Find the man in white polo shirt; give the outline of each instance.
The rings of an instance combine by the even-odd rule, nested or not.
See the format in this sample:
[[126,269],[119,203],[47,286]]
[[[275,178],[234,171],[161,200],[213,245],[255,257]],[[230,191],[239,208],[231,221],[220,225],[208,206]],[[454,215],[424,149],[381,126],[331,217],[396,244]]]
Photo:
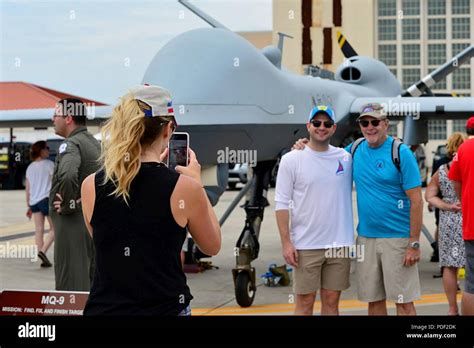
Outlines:
[[287,263],[294,267],[294,291],[296,295],[295,315],[312,315],[317,291],[320,290],[322,315],[338,315],[339,300],[341,292],[349,287],[350,261],[347,248],[354,245],[352,203],[352,158],[344,149],[331,146],[329,142],[336,129],[334,110],[327,106],[319,105],[311,110],[307,125],[310,141],[302,151],[293,151],[284,155],[281,160],[277,178],[275,199],[276,203],[276,217],[282,243],[283,255]]

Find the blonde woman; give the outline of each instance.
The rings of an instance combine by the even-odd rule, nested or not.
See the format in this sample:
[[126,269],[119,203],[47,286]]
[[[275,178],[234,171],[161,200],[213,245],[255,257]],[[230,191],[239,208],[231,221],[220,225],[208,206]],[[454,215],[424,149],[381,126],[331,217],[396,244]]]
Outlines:
[[96,250],[96,270],[89,298],[84,311],[84,315],[190,315],[190,302],[192,298],[181,264],[180,252],[188,230],[201,250],[208,255],[216,255],[220,249],[221,241],[220,227],[201,182],[200,166],[193,151],[190,149],[190,161],[187,167],[168,168],[162,162],[166,153],[167,144],[176,126],[169,91],[157,86],[139,86],[124,96],[114,110],[112,116],[103,129],[102,144],[102,169],[86,178],[82,185],[82,199],[84,218],[89,231],[93,238]]
[[[449,306],[448,315],[458,315],[458,307],[456,298],[457,292],[457,272],[459,267],[464,267],[465,263],[465,250],[462,235],[462,220],[461,205],[456,195],[453,184],[448,177],[449,170],[453,159],[458,149],[465,140],[463,133],[454,133],[449,138],[446,146],[447,150],[447,154],[450,160],[447,164],[443,164],[433,176],[426,190],[425,197],[428,203],[440,209],[439,236],[439,256],[443,277],[443,283]],[[442,199],[437,196],[440,191],[442,195]]]
[[[41,267],[51,267],[52,265],[46,254],[54,240],[54,230],[51,218],[49,212],[48,198],[51,188],[51,182],[54,169],[54,163],[48,159],[49,155],[49,148],[46,141],[37,141],[31,146],[30,154],[32,161],[26,171],[26,198],[28,209],[26,214],[29,218],[33,217],[35,225],[35,240],[38,251],[38,257],[42,260]],[[50,227],[48,234],[45,239],[44,232],[45,219],[47,219]]]

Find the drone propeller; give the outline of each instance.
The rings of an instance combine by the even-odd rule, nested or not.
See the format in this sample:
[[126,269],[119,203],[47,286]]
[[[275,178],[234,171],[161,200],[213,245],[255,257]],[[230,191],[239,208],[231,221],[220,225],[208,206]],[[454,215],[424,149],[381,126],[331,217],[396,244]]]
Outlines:
[[341,49],[343,53],[346,58],[350,58],[358,55],[351,45],[349,43],[341,32],[337,31],[337,40]]

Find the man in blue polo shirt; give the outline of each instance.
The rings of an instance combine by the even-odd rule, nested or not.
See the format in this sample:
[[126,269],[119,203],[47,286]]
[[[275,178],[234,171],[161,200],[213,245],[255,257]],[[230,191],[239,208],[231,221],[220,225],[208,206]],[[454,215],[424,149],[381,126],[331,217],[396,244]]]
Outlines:
[[[415,156],[407,146],[402,144],[399,149],[400,169],[395,165],[392,155],[394,139],[388,135],[389,122],[380,104],[372,103],[364,106],[357,121],[365,139],[352,151],[353,143],[346,147],[346,151],[353,152],[353,179],[356,186],[359,223],[357,230],[357,250],[362,250],[364,257],[358,257],[357,268],[358,299],[368,303],[368,315],[387,315],[386,300],[395,301],[398,315],[417,315],[413,301],[420,297],[420,287],[417,263],[420,259],[420,245],[419,240],[422,224],[422,205],[421,178]],[[309,140],[301,138],[295,145],[295,149],[302,149]]]
[[[373,103],[364,106],[357,121],[364,136],[365,140],[360,143],[353,155],[353,178],[356,186],[359,221],[357,243],[364,251],[363,261],[357,263],[358,295],[359,300],[367,302],[369,315],[387,315],[386,300],[395,301],[398,315],[417,315],[413,301],[420,297],[420,287],[417,263],[420,259],[419,238],[422,225],[422,205],[421,178],[416,160],[410,149],[404,143],[399,147],[400,169],[395,166],[392,155],[392,146],[394,139],[388,135],[389,122],[380,104]],[[350,153],[353,144],[345,148]]]

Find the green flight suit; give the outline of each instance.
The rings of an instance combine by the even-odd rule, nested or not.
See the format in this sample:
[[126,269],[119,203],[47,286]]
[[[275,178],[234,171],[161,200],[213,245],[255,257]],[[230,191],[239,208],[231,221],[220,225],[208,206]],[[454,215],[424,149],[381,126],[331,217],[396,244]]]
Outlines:
[[[85,178],[99,169],[100,144],[87,130],[86,126],[80,126],[73,131],[60,146],[57,154],[49,199],[50,209],[50,215],[52,219],[55,232],[54,259],[56,290],[75,291],[89,291],[94,273],[94,249],[92,240],[85,225],[82,212],[82,206],[80,200],[82,183]],[[63,197],[60,215],[53,209],[53,202],[57,200],[57,192]]]

